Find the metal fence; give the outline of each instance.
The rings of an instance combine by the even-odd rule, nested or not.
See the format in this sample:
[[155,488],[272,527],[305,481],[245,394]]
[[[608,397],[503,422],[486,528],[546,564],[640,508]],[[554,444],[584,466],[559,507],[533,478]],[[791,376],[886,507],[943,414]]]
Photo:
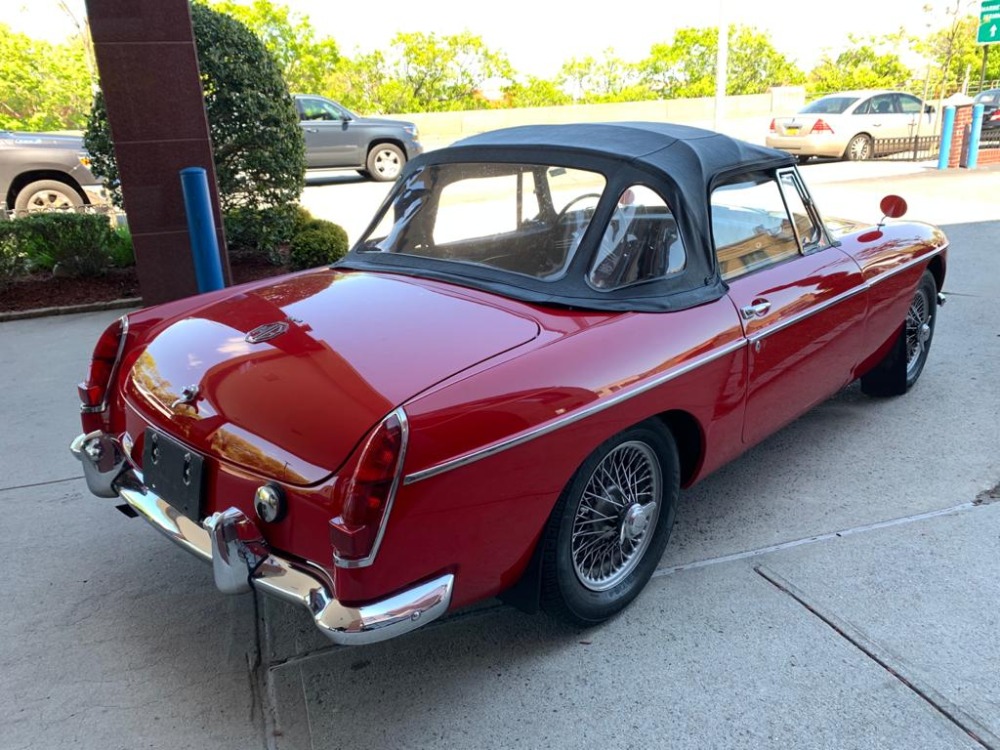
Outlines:
[[873,158],[900,161],[919,161],[937,158],[940,150],[940,135],[913,136],[898,138],[885,138],[873,140]]

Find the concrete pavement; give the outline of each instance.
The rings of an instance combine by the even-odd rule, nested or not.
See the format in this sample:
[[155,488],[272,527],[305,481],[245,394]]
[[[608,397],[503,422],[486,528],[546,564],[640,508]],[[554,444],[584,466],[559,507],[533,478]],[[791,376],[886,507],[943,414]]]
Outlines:
[[[65,446],[78,431],[75,388],[96,338],[115,312],[0,323],[0,381],[9,386],[0,414],[0,537],[7,569],[0,579],[0,750],[75,748],[334,748],[347,747],[981,748],[1000,750],[1000,505],[988,492],[1000,482],[1000,262],[995,239],[1000,231],[1000,171],[940,173],[900,167],[815,165],[805,171],[824,214],[877,219],[878,197],[897,191],[911,202],[911,217],[944,224],[952,243],[947,290],[927,368],[915,390],[903,398],[872,401],[850,387],[683,495],[674,534],[656,578],[630,609],[603,627],[579,631],[490,602],[395,641],[356,649],[333,649],[300,611],[266,597],[226,597],[214,591],[209,568],[88,492]],[[311,189],[318,204],[366,210],[373,191],[340,182]]]

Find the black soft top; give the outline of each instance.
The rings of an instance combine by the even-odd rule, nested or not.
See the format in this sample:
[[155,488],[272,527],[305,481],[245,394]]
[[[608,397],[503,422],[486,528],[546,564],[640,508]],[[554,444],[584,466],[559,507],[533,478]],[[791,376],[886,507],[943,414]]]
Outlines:
[[604,174],[608,184],[592,221],[600,225],[607,222],[622,190],[636,183],[646,184],[660,192],[670,205],[689,258],[683,273],[609,291],[596,290],[584,281],[596,245],[584,241],[563,278],[549,281],[468,264],[450,263],[414,255],[362,252],[360,242],[336,266],[364,270],[380,270],[438,279],[482,289],[529,302],[607,311],[669,311],[695,306],[721,297],[727,291],[715,262],[710,221],[709,196],[713,186],[730,175],[773,170],[795,164],[795,158],[783,152],[751,144],[713,131],[668,123],[626,122],[523,126],[489,132],[463,139],[448,147],[429,152],[409,162],[369,229],[374,226],[414,175],[432,165],[454,163],[535,163],[594,170]]

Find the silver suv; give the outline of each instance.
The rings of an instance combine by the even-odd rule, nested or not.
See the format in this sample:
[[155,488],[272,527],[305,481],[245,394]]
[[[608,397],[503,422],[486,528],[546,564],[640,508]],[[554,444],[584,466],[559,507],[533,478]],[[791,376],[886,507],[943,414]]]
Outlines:
[[85,205],[105,202],[103,187],[100,180],[88,169],[89,159],[83,145],[83,139],[78,136],[0,131],[0,201],[7,209],[16,213],[61,208],[73,208]]
[[363,117],[355,114],[336,102],[317,95],[295,95],[294,100],[305,138],[307,169],[352,169],[376,181],[391,181],[396,179],[406,162],[423,152],[416,125],[410,122],[392,119]]

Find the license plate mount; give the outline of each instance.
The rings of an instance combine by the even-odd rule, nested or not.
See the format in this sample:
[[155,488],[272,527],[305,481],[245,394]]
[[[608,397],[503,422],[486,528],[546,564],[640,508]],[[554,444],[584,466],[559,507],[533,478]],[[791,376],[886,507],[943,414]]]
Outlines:
[[202,509],[204,470],[204,461],[201,455],[155,429],[149,428],[145,432],[143,452],[143,481],[147,487],[192,521],[199,522],[203,518]]

